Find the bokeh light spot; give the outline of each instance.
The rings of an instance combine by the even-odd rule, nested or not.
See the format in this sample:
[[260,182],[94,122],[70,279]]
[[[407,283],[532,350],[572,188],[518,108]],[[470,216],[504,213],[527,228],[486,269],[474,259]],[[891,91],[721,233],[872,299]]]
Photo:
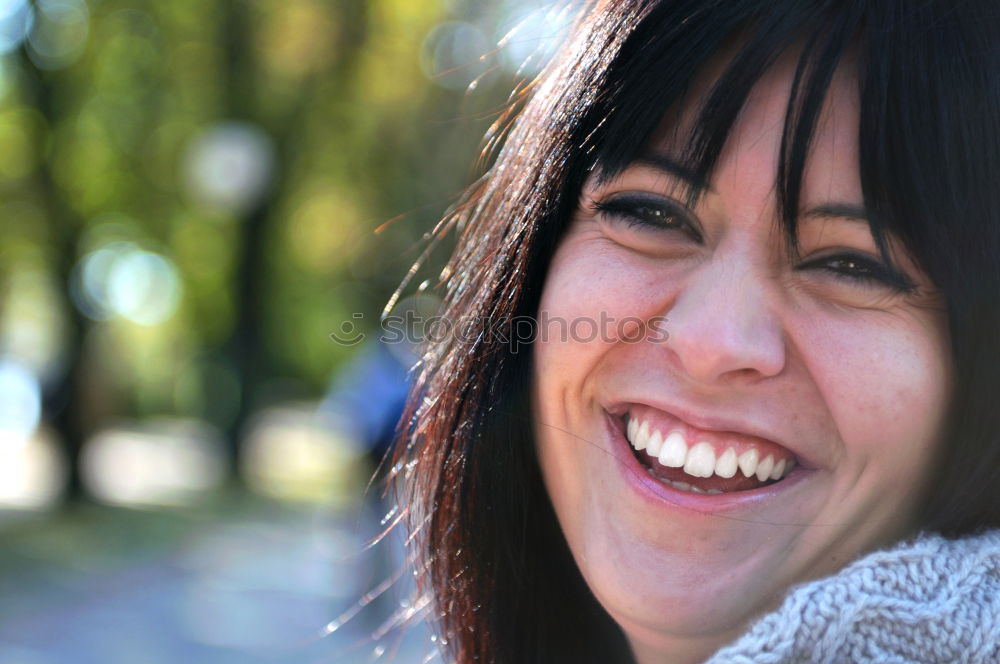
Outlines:
[[36,20],[28,38],[28,53],[34,63],[42,69],[60,69],[73,63],[83,51],[86,44],[89,30],[89,14],[86,4],[81,0],[36,0],[37,14]]
[[39,424],[41,412],[41,390],[37,378],[23,366],[9,358],[1,358],[0,363],[0,447],[23,446]]
[[184,505],[196,500],[199,493],[217,487],[224,475],[222,444],[217,432],[196,420],[165,419],[131,427],[120,427],[103,431],[86,441],[82,461],[84,481],[93,495],[103,502],[122,505]]
[[184,180],[191,196],[205,205],[235,213],[246,212],[259,202],[270,186],[274,169],[274,150],[270,137],[255,125],[236,122],[224,122],[211,127],[196,137],[189,146],[184,164]]
[[559,5],[552,4],[539,6],[535,3],[515,3],[500,23],[502,31],[497,40],[502,64],[507,71],[524,75],[534,75],[540,72],[553,55],[567,33],[572,14],[570,2]]
[[450,89],[465,89],[487,71],[488,65],[484,58],[491,49],[489,42],[485,34],[477,27],[469,23],[454,21],[443,23],[437,26],[429,33],[424,42],[421,57],[421,66],[426,76],[438,85]]
[[255,416],[243,445],[244,452],[242,456],[243,473],[251,488],[262,494],[295,502],[316,502],[321,503],[348,502],[356,498],[365,474],[363,470],[363,446],[351,437],[345,428],[336,426],[326,414],[318,412],[314,407],[289,405],[261,411]]
[[18,445],[7,445],[0,443],[0,508],[37,511],[57,506],[65,485],[67,472],[65,457],[54,435],[45,427],[39,427]]
[[171,317],[178,307],[181,295],[181,280],[175,265],[162,255],[142,249],[129,241],[115,241],[91,252],[81,259],[77,272],[78,277],[74,290],[74,298],[82,313],[95,320],[105,320],[118,316],[138,324],[149,326],[161,323]]
[[181,282],[176,270],[171,262],[162,256],[148,251],[137,250],[122,254],[114,262],[108,274],[107,298],[112,309],[121,316],[141,325],[154,325],[162,322],[171,316],[176,309],[180,298]]
[[34,10],[27,0],[0,0],[0,54],[8,53],[18,48],[27,36],[34,23]]

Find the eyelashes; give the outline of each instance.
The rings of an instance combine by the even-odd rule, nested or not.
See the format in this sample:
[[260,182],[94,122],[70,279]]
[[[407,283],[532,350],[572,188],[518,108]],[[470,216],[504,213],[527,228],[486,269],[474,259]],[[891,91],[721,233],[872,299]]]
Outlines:
[[[629,192],[611,196],[592,204],[592,210],[608,222],[623,225],[626,229],[638,232],[683,233],[690,240],[700,244],[704,240],[698,224],[688,209],[673,199],[647,193]],[[872,289],[888,289],[899,294],[914,294],[917,290],[917,285],[903,273],[896,270],[878,259],[857,251],[846,250],[809,260],[797,266],[795,270],[815,270],[851,286]]]
[[696,241],[701,242],[702,236],[686,209],[678,203],[668,199],[649,194],[627,193],[608,198],[593,205],[594,210],[608,219],[626,224],[628,227],[662,231],[673,230],[683,231]]
[[908,277],[876,260],[855,252],[846,252],[810,261],[802,265],[797,269],[821,269],[832,273],[843,279],[857,283],[861,285],[873,287],[887,287],[898,293],[911,294],[916,292],[917,286]]

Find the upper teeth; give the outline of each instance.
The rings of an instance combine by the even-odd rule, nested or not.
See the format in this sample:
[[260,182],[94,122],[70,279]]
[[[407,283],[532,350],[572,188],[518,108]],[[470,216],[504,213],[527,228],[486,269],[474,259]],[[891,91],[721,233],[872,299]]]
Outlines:
[[738,470],[746,477],[756,476],[758,480],[780,479],[791,471],[795,463],[793,459],[780,458],[777,462],[770,453],[761,460],[758,448],[750,448],[738,455],[732,446],[717,456],[714,448],[708,441],[700,441],[690,447],[682,431],[673,431],[665,436],[659,431],[651,428],[648,422],[630,418],[627,427],[627,438],[636,450],[645,450],[648,455],[656,457],[663,466],[682,468],[685,473],[697,477],[709,477],[714,474],[724,478],[732,478]]

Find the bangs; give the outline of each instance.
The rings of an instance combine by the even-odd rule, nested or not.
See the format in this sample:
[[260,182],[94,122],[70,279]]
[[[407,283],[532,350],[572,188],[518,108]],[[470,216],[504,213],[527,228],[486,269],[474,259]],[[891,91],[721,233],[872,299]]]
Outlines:
[[[797,59],[783,130],[775,182],[777,205],[789,255],[797,250],[797,225],[803,176],[813,136],[834,74],[839,67],[848,67],[858,80],[860,99],[860,177],[870,231],[883,261],[895,269],[887,237],[896,237],[936,283],[934,258],[925,254],[947,232],[941,224],[964,207],[955,197],[968,183],[964,181],[942,192],[939,177],[928,170],[930,164],[952,164],[952,185],[958,173],[977,168],[972,153],[983,153],[983,145],[971,145],[964,115],[951,107],[978,85],[959,64],[982,55],[987,47],[967,38],[974,25],[961,26],[927,2],[918,7],[901,2],[864,3],[736,2],[661,2],[650,7],[635,23],[610,66],[588,124],[595,128],[581,146],[602,182],[615,177],[643,153],[668,112],[685,106],[695,79],[720,55],[726,54],[726,63],[697,110],[693,126],[680,139],[682,165],[696,182],[708,183],[732,129],[754,86],[781,56],[793,52]],[[936,199],[916,206],[916,200],[938,192]],[[695,204],[700,193],[693,188],[688,203]]]

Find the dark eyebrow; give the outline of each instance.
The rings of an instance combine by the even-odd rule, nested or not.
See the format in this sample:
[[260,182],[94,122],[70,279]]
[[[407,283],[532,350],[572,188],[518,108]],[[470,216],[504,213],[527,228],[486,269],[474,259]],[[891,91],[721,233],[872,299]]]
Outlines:
[[868,216],[864,208],[853,204],[835,202],[820,205],[806,211],[802,216],[813,218],[843,218],[868,223]]
[[697,195],[706,191],[713,192],[712,188],[691,169],[665,153],[652,152],[640,154],[636,159],[635,163],[647,165],[681,180]]
[[[706,191],[713,192],[714,190],[692,170],[667,154],[659,152],[642,153],[634,162],[650,166],[685,182],[696,196]],[[868,215],[863,207],[849,203],[833,202],[820,205],[806,211],[802,216],[816,218],[843,218],[868,223]]]

